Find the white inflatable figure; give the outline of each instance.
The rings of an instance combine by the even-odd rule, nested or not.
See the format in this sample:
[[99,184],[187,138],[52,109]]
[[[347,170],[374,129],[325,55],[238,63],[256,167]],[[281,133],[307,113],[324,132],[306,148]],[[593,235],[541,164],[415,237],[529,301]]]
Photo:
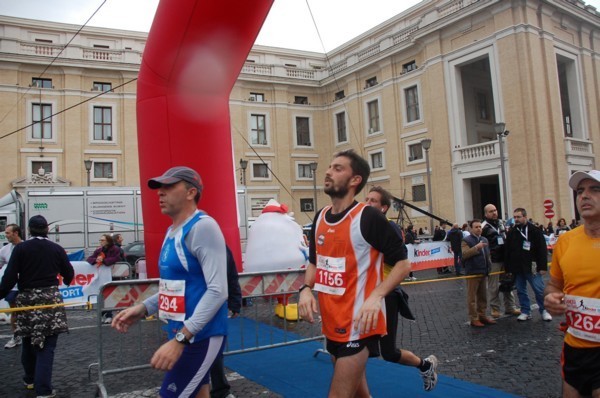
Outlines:
[[[281,271],[305,268],[308,260],[308,248],[306,240],[301,228],[287,212],[287,206],[272,199],[267,204],[258,218],[252,225],[249,231],[243,267],[243,272],[264,272]],[[288,320],[298,320],[297,304],[287,304],[287,297],[281,295],[278,299],[279,303],[275,310],[277,315]]]

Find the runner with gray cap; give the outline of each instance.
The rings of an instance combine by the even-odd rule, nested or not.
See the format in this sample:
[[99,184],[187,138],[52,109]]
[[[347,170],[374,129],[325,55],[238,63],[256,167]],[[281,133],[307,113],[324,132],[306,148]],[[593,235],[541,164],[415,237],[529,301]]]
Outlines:
[[209,370],[216,357],[222,352],[227,331],[227,265],[225,241],[221,231],[215,220],[196,208],[203,188],[201,176],[190,167],[178,166],[168,170],[162,175],[148,180],[149,188],[157,190],[161,212],[170,217],[173,223],[169,228],[161,250],[158,264],[160,273],[159,293],[139,304],[122,311],[113,318],[112,326],[119,331],[126,332],[131,325],[145,316],[158,312],[159,318],[167,322],[169,340],[156,351],[151,360],[151,364],[154,368],[167,371],[160,392],[160,397],[209,397]]
[[553,315],[566,315],[567,327],[562,355],[563,397],[600,396],[600,269],[599,265],[600,261],[600,171],[593,170],[586,172],[580,171],[573,174],[569,180],[569,185],[576,193],[576,206],[584,225],[560,235],[553,251],[550,278],[545,290],[544,307]]

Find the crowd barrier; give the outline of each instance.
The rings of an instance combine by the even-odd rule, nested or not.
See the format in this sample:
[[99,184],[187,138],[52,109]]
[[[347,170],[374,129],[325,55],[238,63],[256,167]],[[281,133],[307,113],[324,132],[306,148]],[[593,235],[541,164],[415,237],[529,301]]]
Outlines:
[[[278,272],[240,274],[239,280],[243,296],[247,304],[242,309],[239,317],[230,321],[230,330],[223,355],[230,355],[278,347],[323,339],[320,323],[309,324],[305,322],[297,322],[297,309],[294,305],[298,297],[298,289],[304,282],[304,270],[291,270]],[[161,329],[164,323],[153,317],[142,321],[131,327],[127,333],[120,334],[107,325],[102,325],[102,314],[107,311],[118,311],[140,302],[158,291],[158,279],[126,280],[107,283],[101,287],[97,301],[97,329],[98,337],[97,360],[88,366],[89,378],[95,370],[97,376],[97,396],[108,397],[106,379],[108,375],[131,372],[150,368],[150,359],[157,348],[166,341],[166,333]],[[275,316],[275,311],[278,306],[282,311],[281,317]],[[290,320],[291,314],[287,311],[295,311],[296,321]]]

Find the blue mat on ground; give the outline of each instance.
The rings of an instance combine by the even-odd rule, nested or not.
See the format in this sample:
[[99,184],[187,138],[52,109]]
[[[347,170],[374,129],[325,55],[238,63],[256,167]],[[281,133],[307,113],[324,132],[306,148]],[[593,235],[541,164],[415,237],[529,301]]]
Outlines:
[[[225,356],[225,366],[251,380],[287,398],[326,397],[333,371],[333,367],[328,354],[320,353],[314,358],[313,354],[323,345],[319,342],[308,342],[264,350]],[[497,390],[445,376],[439,374],[437,387],[432,392],[425,392],[422,387],[422,379],[415,368],[394,364],[378,359],[369,359],[367,366],[367,377],[371,394],[375,398],[395,397],[402,396],[410,397],[479,398],[508,398],[517,396]],[[240,349],[241,336],[244,336],[244,348],[252,347],[258,337],[261,345],[270,342],[276,343],[285,341],[286,334],[274,327],[252,321],[246,318],[230,319],[229,327],[228,350]],[[288,333],[287,340],[299,337]],[[443,358],[439,369],[443,373]]]

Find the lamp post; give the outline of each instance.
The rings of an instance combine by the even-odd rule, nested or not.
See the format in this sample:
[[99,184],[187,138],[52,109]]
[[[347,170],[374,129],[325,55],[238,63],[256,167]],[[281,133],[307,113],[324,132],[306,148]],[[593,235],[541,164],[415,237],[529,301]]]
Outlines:
[[240,167],[242,171],[241,178],[241,185],[245,186],[246,184],[246,177],[245,173],[248,165],[248,161],[243,159],[240,159]]
[[317,199],[316,178],[316,171],[318,166],[318,162],[311,162],[309,166],[310,166],[310,168],[313,180],[313,184],[314,202],[314,208],[315,216],[316,218],[316,213],[318,209],[317,204]]
[[504,143],[504,138],[508,136],[509,131],[505,129],[506,125],[502,122],[494,124],[494,129],[498,137],[500,161],[502,192],[502,208],[504,215],[504,220],[508,220],[508,207],[507,188],[505,170]]
[[[427,181],[427,185],[429,201],[429,212],[433,214],[434,213],[433,206],[432,190],[431,185],[431,180],[430,165],[429,156],[428,152],[431,146],[431,139],[428,138],[421,140],[421,146],[425,151],[426,167]],[[433,234],[434,228],[433,218],[430,217],[430,233]]]
[[87,186],[90,186],[91,183],[90,174],[93,162],[91,161],[93,160],[86,159],[88,160],[84,160],[84,164],[87,174]]

